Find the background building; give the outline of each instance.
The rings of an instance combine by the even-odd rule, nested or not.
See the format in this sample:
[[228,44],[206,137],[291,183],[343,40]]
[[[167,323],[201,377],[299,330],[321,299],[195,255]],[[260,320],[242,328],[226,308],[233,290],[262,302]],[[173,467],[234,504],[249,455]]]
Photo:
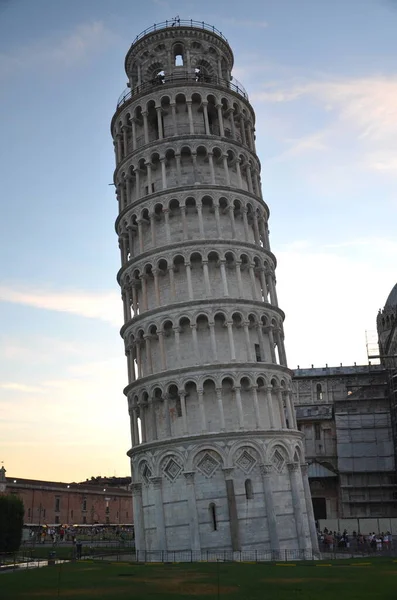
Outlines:
[[316,519],[383,518],[397,518],[396,438],[396,413],[397,395],[396,358],[397,338],[396,330],[397,314],[397,284],[391,291],[383,310],[379,312],[377,319],[379,350],[372,350],[368,358],[381,363],[362,366],[331,367],[304,369],[298,369],[294,372],[293,385],[298,427],[305,435],[305,448],[309,466],[309,480]]
[[268,230],[269,209],[262,199],[259,161],[255,151],[255,115],[244,88],[232,78],[233,53],[226,39],[214,27],[201,23],[178,20],[153,27],[137,36],[124,61],[130,89],[121,96],[111,126],[116,156],[115,182],[120,212],[116,222],[123,264],[118,275],[124,303],[124,324],[121,331],[127,356],[129,383],[126,388],[131,422],[133,493],[137,550],[184,550],[309,549],[317,543],[305,464],[302,434],[297,429],[291,394],[291,371],[287,368],[283,330],[284,314],[278,305],[275,277],[276,259],[270,249]]
[[123,488],[85,483],[68,483],[44,481],[7,477],[4,467],[0,471],[0,493],[17,494],[24,502],[25,514],[24,521],[26,525],[44,525],[65,524],[69,525],[100,524],[133,524],[131,492],[128,487]]

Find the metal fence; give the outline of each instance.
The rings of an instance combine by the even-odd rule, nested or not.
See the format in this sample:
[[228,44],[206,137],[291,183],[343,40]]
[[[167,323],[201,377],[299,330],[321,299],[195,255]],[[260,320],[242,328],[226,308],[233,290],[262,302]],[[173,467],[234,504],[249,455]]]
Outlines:
[[203,29],[211,32],[217,35],[223,39],[227,44],[227,40],[221,31],[220,31],[213,26],[202,21],[192,20],[193,19],[188,20],[180,19],[178,16],[173,19],[169,20],[155,24],[141,32],[141,33],[137,35],[132,44],[134,44],[140,39],[150,33],[163,29],[171,27],[191,27]]
[[248,95],[242,84],[235,79],[229,81],[214,75],[210,75],[199,76],[198,74],[186,72],[179,72],[159,78],[155,77],[152,81],[145,82],[131,89],[127,88],[123,91],[118,100],[117,105],[117,109],[130,99],[141,94],[150,92],[157,88],[170,84],[175,85],[186,84],[190,85],[195,84],[209,84],[222,87],[238,94],[248,101]]

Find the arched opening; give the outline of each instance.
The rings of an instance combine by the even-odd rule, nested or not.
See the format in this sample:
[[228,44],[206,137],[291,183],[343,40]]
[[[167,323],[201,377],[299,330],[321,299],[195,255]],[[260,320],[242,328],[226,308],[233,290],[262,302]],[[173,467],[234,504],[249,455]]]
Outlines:
[[247,479],[246,481],[245,479],[245,491],[246,499],[248,500],[253,499],[253,488],[251,479]]
[[217,523],[216,510],[216,506],[214,503],[210,503],[209,507],[210,519],[211,524],[212,528],[213,531],[217,531]]
[[184,49],[182,44],[178,43],[179,44],[175,44],[173,48],[173,52],[174,66],[178,67],[180,66],[184,66]]
[[316,396],[319,401],[323,400],[323,393],[322,386],[319,382],[316,386]]

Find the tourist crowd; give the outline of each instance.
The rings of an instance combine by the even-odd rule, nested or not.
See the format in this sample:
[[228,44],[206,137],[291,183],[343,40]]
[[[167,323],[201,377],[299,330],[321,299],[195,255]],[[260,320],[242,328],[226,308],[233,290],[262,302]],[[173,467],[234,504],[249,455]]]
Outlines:
[[351,535],[345,529],[342,533],[325,529],[318,532],[319,545],[321,550],[336,551],[339,549],[348,549],[360,551],[370,550],[374,552],[387,551],[393,548],[393,539],[392,535],[389,531],[380,533],[373,532],[366,535],[353,531]]

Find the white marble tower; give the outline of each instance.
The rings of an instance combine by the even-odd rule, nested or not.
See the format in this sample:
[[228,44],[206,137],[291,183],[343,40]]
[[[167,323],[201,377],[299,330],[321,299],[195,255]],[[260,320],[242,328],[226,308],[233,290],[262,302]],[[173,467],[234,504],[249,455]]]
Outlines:
[[130,413],[132,447],[128,453],[131,459],[136,546],[139,551],[311,549],[317,544],[301,434],[297,429],[291,393],[291,373],[287,367],[283,331],[284,312],[278,307],[275,275],[276,259],[270,249],[268,230],[269,209],[262,198],[259,160],[255,152],[255,115],[244,89],[232,76],[233,54],[228,42],[218,30],[204,23],[177,20],[156,25],[138,36],[127,53],[125,64],[129,90],[121,96],[111,126],[116,156],[115,181],[119,210],[116,222],[122,265],[118,275],[124,306],[124,324],[121,330],[127,356],[129,383],[125,389]]

